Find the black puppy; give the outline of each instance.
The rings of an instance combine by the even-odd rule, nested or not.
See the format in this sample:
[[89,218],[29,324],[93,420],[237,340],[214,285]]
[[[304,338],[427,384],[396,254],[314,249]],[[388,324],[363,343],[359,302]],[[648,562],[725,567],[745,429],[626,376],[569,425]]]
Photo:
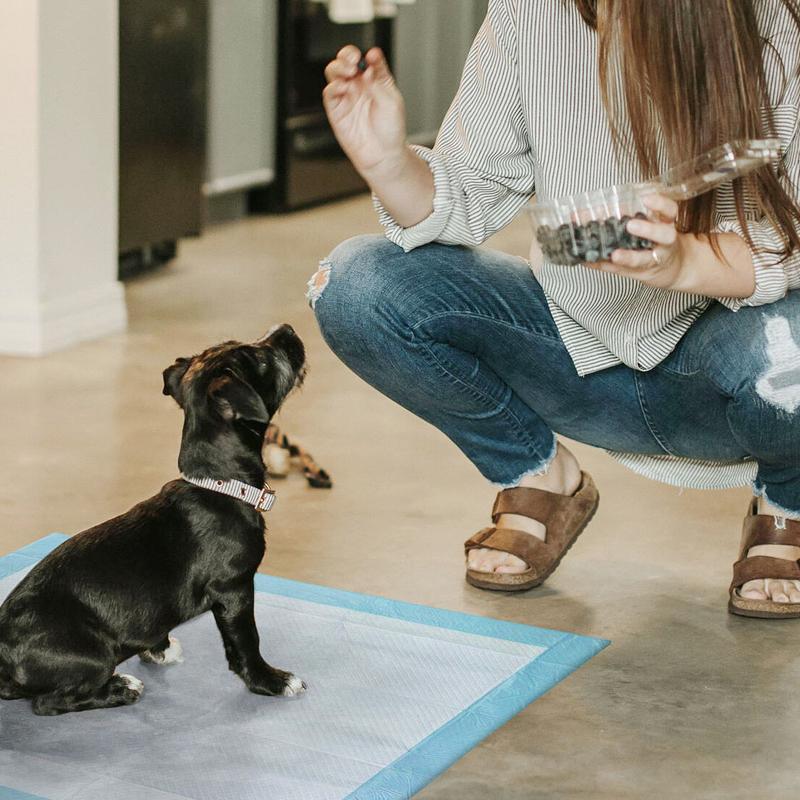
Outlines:
[[[185,413],[179,465],[183,478],[166,484],[161,492],[118,517],[70,538],[34,567],[0,607],[0,699],[32,698],[35,714],[49,715],[134,703],[144,687],[135,677],[113,673],[117,665],[137,653],[146,661],[165,663],[180,660],[179,644],[168,635],[173,628],[209,610],[214,614],[230,667],[253,693],[294,696],[307,688],[296,676],[269,666],[259,653],[259,637],[254,618],[254,574],[265,552],[263,519],[259,511],[268,499],[261,450],[266,427],[288,392],[303,380],[305,349],[290,325],[282,325],[251,345],[228,341],[192,358],[181,358],[163,372],[165,394],[173,396]],[[189,482],[204,479],[206,489]]]

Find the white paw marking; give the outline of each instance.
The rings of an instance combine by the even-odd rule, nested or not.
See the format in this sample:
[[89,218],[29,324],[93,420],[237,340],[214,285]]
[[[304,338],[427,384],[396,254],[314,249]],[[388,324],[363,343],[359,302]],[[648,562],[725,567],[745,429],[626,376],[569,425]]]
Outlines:
[[169,639],[170,644],[166,650],[158,652],[154,652],[150,650],[143,651],[140,655],[141,660],[147,663],[151,663],[161,665],[166,665],[176,663],[181,663],[183,660],[182,646],[177,638],[170,636]]
[[307,687],[304,681],[292,674],[288,679],[285,687],[283,691],[283,696],[292,697],[303,693],[306,691]]
[[177,638],[170,636],[169,639],[169,646],[163,653],[163,657],[160,663],[167,664],[179,663],[183,662],[183,653],[181,644]]
[[122,679],[128,688],[137,694],[141,694],[144,688],[143,682],[137,678],[133,676],[125,674],[119,674],[118,677]]

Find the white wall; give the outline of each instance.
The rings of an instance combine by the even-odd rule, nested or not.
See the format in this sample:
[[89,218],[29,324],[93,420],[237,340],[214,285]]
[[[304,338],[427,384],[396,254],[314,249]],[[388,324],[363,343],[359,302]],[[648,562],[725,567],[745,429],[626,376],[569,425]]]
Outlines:
[[458,88],[465,60],[470,46],[487,11],[488,0],[419,0],[415,4],[399,6],[394,35],[395,53],[395,70],[397,81],[407,100],[408,130],[411,141],[432,142]]
[[27,0],[6,0],[0,19],[0,308],[13,307],[36,292],[38,284],[35,267],[38,255],[37,238],[37,207],[38,203],[36,130],[38,123],[37,99],[38,63],[37,31],[38,27],[38,9],[36,4]]
[[4,0],[0,12],[0,286],[0,353],[34,355],[125,328],[124,293],[117,279],[117,3],[106,0],[82,0],[78,3],[59,0]]

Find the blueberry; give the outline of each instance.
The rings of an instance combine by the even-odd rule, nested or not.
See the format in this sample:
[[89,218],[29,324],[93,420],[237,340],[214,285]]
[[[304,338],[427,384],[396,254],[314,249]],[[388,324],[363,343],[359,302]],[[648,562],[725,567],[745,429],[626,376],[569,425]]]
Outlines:
[[562,257],[562,250],[560,246],[551,244],[545,248],[544,253],[548,260],[554,263],[558,263]]
[[610,218],[604,222],[600,229],[601,253],[602,260],[609,260],[612,252],[616,249],[616,244],[618,239],[615,222],[614,218]]
[[634,249],[634,241],[635,237],[628,231],[626,227],[631,218],[630,216],[626,215],[621,218],[621,231],[618,240],[618,246],[624,249]]
[[[612,253],[616,248],[639,250],[653,248],[653,243],[647,239],[633,235],[626,230],[627,224],[632,218],[629,214],[621,217],[612,216],[602,221],[591,220],[582,225],[565,223],[556,228],[546,225],[539,226],[536,231],[536,237],[540,244],[545,258],[552,263],[569,265],[610,259]],[[648,218],[641,211],[634,216],[640,219]]]

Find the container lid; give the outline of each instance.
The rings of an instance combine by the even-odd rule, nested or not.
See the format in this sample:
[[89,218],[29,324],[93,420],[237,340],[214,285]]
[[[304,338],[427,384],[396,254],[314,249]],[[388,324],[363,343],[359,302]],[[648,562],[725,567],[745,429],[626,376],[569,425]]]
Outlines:
[[676,166],[652,180],[638,185],[642,191],[656,191],[675,200],[687,200],[708,192],[727,182],[744,176],[756,169],[777,160],[781,157],[781,143],[778,138],[759,140],[741,140],[728,143],[715,148],[700,156]]

